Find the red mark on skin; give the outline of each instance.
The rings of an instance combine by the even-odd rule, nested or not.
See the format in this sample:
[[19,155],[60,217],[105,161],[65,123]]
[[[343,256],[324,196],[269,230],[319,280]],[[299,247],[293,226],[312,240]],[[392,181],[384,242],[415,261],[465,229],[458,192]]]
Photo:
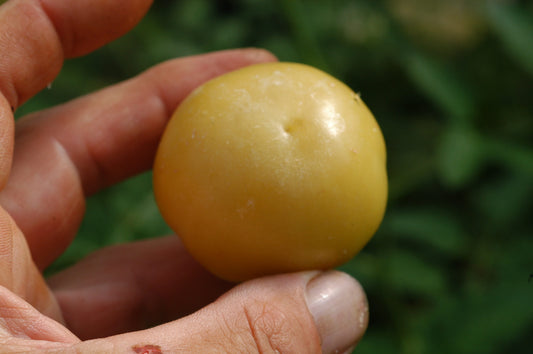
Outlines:
[[135,353],[142,354],[162,354],[161,347],[156,345],[137,345],[132,347],[132,348]]

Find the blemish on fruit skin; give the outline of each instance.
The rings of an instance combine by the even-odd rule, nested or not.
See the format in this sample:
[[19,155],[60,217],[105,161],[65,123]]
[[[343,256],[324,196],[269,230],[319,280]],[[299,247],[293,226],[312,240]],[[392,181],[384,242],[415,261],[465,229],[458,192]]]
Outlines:
[[133,352],[139,354],[162,354],[161,347],[157,345],[153,345],[149,344],[147,345],[136,345],[132,347]]

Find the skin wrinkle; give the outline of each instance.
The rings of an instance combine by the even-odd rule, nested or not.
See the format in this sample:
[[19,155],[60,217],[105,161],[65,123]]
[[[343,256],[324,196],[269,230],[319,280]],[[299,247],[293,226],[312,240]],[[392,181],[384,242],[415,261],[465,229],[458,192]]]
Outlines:
[[[113,145],[121,143],[104,138],[107,134],[103,132],[99,134],[96,130],[94,135],[87,136],[85,146],[85,152],[80,154],[87,158],[90,162],[84,161],[81,165],[85,166],[91,166],[90,176],[91,183],[89,184],[86,179],[82,183],[84,187],[85,195],[91,195],[96,191],[115,182],[113,173],[112,172],[114,164],[105,164],[106,159],[101,156],[107,155],[106,151],[114,151]],[[120,131],[120,135],[126,135],[121,127],[115,128],[117,125],[106,127],[111,130],[116,130]],[[121,116],[126,115],[125,119],[128,119],[126,114],[119,112],[115,116]],[[125,124],[123,122],[116,124]],[[77,168],[82,168],[81,166]]]
[[14,236],[14,228],[12,220],[2,207],[0,205],[0,267],[3,271],[0,274],[0,284],[13,284],[13,270],[14,248],[14,244],[13,240]]
[[[78,176],[77,180],[78,184],[77,188],[74,187],[69,189],[72,194],[77,194],[82,189],[81,184],[81,177],[79,176],[79,172],[67,150],[64,146],[58,139],[53,138],[51,143],[55,148],[55,149],[59,154],[59,156],[63,157],[64,163],[63,165],[68,165],[73,172]],[[56,229],[62,229],[69,224],[67,220],[71,220],[73,216],[80,208],[84,211],[85,209],[85,198],[68,197],[63,194],[63,198],[70,200],[75,200],[77,205],[63,211],[67,212],[60,216],[56,222]],[[80,214],[85,214],[83,212]]]
[[[64,52],[71,52],[75,42],[75,32],[71,31],[64,31],[60,37],[58,29],[52,20],[51,22],[57,35],[63,49],[63,53],[62,54],[63,58],[65,57]],[[45,1],[41,0],[37,0],[39,3],[44,13],[46,14],[47,18],[52,19],[53,17]],[[71,23],[68,27],[72,27]]]
[[[175,107],[171,107],[170,103],[166,97],[165,91],[161,84],[158,83],[156,75],[151,75],[150,70],[139,76],[134,79],[138,80],[142,82],[142,78],[146,77],[151,87],[153,87],[155,91],[155,96],[154,94],[152,98],[154,99],[156,105],[159,106],[159,110],[157,110],[162,112],[161,116],[158,114],[154,114],[154,117],[163,117],[161,124],[165,125],[168,121],[172,115]],[[152,76],[156,76],[155,78]]]
[[[229,343],[237,347],[244,344],[248,348],[256,348],[257,353],[270,352],[293,352],[298,348],[304,352],[314,352],[318,343],[318,336],[310,335],[306,342],[302,342],[308,347],[295,347],[296,343],[292,338],[303,332],[307,332],[307,322],[301,317],[302,313],[293,311],[301,306],[297,298],[304,297],[293,294],[278,300],[282,306],[275,306],[276,302],[270,296],[278,297],[277,291],[283,292],[281,288],[272,289],[267,302],[255,294],[246,292],[241,293],[242,301],[239,305],[238,315],[234,314],[228,318],[223,311],[216,317],[220,318],[219,325],[219,332],[223,332]],[[287,305],[287,301],[290,297],[291,305]],[[226,295],[221,298],[223,302]]]
[[221,311],[217,318],[219,318],[217,331],[223,335],[221,336],[227,340],[220,342],[211,340],[213,346],[217,347],[221,347],[226,351],[230,352],[232,347],[236,348],[245,347],[250,349],[250,343],[252,343],[254,348],[259,352],[258,344],[250,331],[251,329],[246,317],[244,323],[239,322],[239,316],[236,317]]
[[[93,144],[88,141],[85,145],[85,154],[90,162],[83,164],[86,166],[88,165],[92,167],[91,170],[91,179],[93,183],[99,186],[105,185],[105,178],[106,172],[98,157],[99,154],[95,151],[95,146],[97,147],[99,143]],[[87,196],[93,194],[92,188],[88,187],[86,183],[83,183],[80,176],[80,181],[83,187],[84,193]],[[95,135],[91,138],[94,139]]]
[[246,307],[244,307],[243,310],[244,315],[250,331],[253,342],[258,353],[262,353],[265,351],[261,349],[262,346],[256,330],[254,321]]
[[4,279],[0,284],[7,286],[9,283],[9,288],[16,294],[20,295],[24,299],[41,310],[42,313],[55,319],[59,322],[64,322],[56,300],[50,292],[44,280],[40,275],[34,265],[25,239],[13,220],[5,211],[1,211],[5,214],[0,216],[5,218],[11,226],[10,234],[11,246],[11,253],[9,260],[9,272],[3,272],[3,274],[9,274],[11,279],[6,283]]
[[[108,134],[93,134],[87,137],[86,144],[89,155],[92,160],[92,165],[96,167],[100,182],[94,183],[88,189],[88,194],[92,194],[94,190],[98,190],[119,180],[130,174],[127,169],[117,175],[112,172],[116,167],[117,163],[122,165],[124,160],[123,155],[128,153],[124,151],[114,160],[110,161],[104,157],[109,155],[108,151],[117,151],[116,146],[132,146],[136,144],[140,146],[146,146],[153,145],[151,149],[146,149],[139,153],[145,153],[146,150],[155,150],[157,138],[154,136],[147,137],[142,128],[146,116],[145,110],[151,112],[152,117],[160,117],[159,109],[152,109],[152,100],[158,106],[159,100],[154,100],[154,94],[146,95],[136,94],[143,103],[142,110],[132,110],[132,105],[123,103],[134,100],[132,96],[125,94],[138,84],[134,81],[132,86],[128,85],[121,87],[121,92],[119,96],[114,98],[110,105],[103,114],[117,117],[106,127],[111,131],[118,132],[114,135],[121,137],[119,140],[112,140],[108,139]],[[136,167],[134,173],[140,172],[140,169],[149,166],[142,166],[141,168]],[[99,119],[94,124],[100,124]],[[149,144],[144,144],[145,140]]]
[[[285,313],[280,309],[271,304],[260,302],[256,302],[252,304],[244,307],[244,313],[249,324],[252,335],[260,353],[267,352],[272,350],[277,353],[281,353],[286,349],[291,348],[290,337],[293,328],[284,328],[285,324],[293,321],[288,321]],[[248,308],[255,309],[255,316]]]
[[27,352],[33,352],[38,349],[59,348],[64,347],[73,343],[78,343],[79,341],[73,334],[57,323],[39,312],[34,308],[4,287],[0,285],[0,327],[0,331],[3,332],[0,336],[0,341],[6,344],[1,346],[3,352],[7,350],[6,346],[18,347],[26,344],[30,350]]

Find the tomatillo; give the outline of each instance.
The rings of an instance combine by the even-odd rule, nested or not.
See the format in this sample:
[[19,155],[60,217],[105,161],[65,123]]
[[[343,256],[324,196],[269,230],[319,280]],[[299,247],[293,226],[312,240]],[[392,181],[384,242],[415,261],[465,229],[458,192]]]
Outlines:
[[293,63],[264,63],[246,67],[215,78],[196,89],[181,103],[168,124],[158,148],[153,171],[153,182],[156,201],[166,222],[177,233],[192,256],[208,270],[226,280],[239,281],[270,274],[311,269],[329,269],[345,263],[363,248],[376,231],[384,215],[387,196],[386,151],[383,136],[375,119],[360,97],[344,84],[326,73],[310,66]]

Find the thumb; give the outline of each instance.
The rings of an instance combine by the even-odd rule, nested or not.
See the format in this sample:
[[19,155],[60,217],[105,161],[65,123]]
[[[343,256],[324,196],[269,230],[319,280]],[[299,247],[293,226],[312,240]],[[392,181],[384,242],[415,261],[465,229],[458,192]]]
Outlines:
[[208,306],[191,315],[176,321],[146,330],[80,343],[77,352],[126,352],[149,353],[183,352],[200,353],[222,352],[243,353],[265,352],[286,353],[340,353],[348,351],[354,347],[365,331],[368,323],[368,310],[366,297],[359,283],[345,273],[330,271],[325,273],[307,272],[280,275],[253,280],[239,285]]

